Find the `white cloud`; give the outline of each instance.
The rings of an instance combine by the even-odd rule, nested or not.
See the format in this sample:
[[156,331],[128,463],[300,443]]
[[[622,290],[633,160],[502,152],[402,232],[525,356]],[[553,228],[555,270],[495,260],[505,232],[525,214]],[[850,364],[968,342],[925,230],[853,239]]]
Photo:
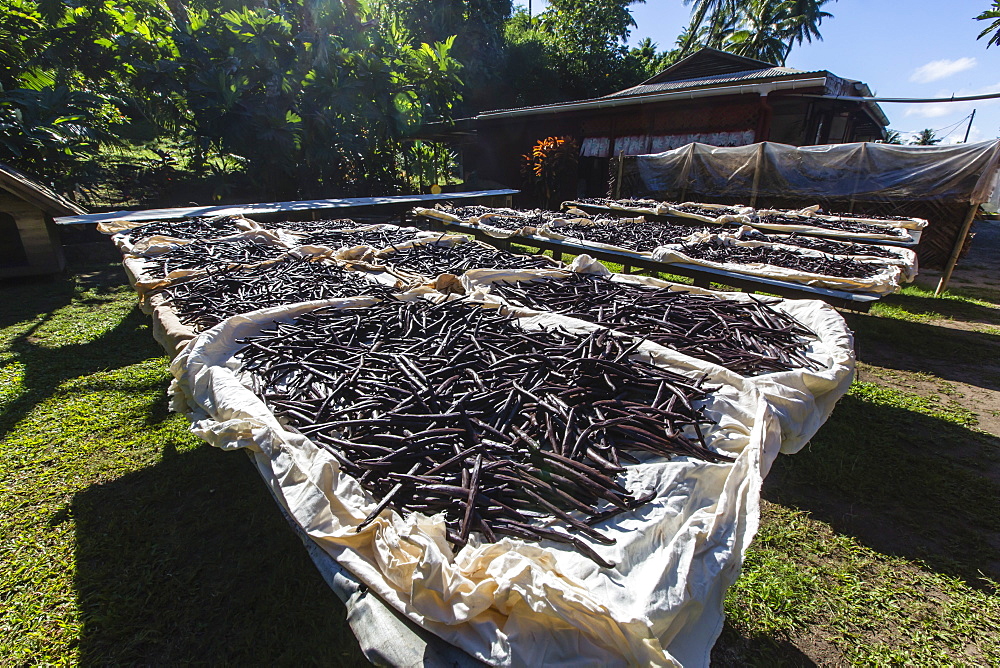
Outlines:
[[916,69],[910,77],[910,82],[923,83],[928,83],[946,78],[963,71],[974,68],[977,64],[977,59],[970,57],[965,57],[954,60],[943,59],[929,62],[922,66]]
[[955,114],[966,110],[968,103],[936,103],[913,105],[906,110],[905,116],[915,116],[927,118],[938,118]]

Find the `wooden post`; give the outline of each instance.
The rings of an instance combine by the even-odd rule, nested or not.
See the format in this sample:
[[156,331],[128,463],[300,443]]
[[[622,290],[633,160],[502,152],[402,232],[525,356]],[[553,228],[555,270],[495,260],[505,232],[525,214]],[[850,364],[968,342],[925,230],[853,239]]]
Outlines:
[[861,164],[855,165],[856,171],[854,182],[851,193],[851,197],[848,208],[848,213],[853,213],[857,194],[858,187],[861,177],[862,168],[866,166],[868,161],[867,143],[862,143],[860,150],[861,154]]
[[686,200],[687,191],[690,175],[690,171],[693,160],[694,145],[693,143],[688,145],[687,155],[686,156],[680,179],[682,186],[679,192],[679,203],[684,203]]
[[951,254],[935,291],[935,296],[939,296],[946,288],[956,265],[980,204],[972,204],[966,217]]
[[621,195],[621,183],[623,175],[624,152],[623,150],[619,152],[617,175],[615,186],[615,200],[620,199]]
[[754,170],[754,176],[750,201],[749,206],[755,209],[760,179],[760,173],[764,150],[764,143],[759,143]]

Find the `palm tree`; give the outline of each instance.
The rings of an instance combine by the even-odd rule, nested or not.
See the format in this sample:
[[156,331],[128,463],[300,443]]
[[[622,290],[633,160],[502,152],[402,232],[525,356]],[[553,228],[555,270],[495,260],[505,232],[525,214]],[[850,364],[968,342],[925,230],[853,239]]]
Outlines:
[[901,133],[898,131],[890,129],[887,129],[887,133],[885,138],[882,143],[887,144],[899,145],[903,144]]
[[722,42],[720,34],[725,32],[725,27],[733,22],[733,18],[739,15],[741,3],[736,0],[684,0],[685,5],[692,5],[692,18],[688,28],[684,31],[678,41],[680,49],[680,58],[688,55],[693,48],[700,45],[718,48]]
[[786,52],[785,38],[788,33],[786,25],[788,5],[793,4],[787,0],[755,0],[744,7],[742,21],[739,26],[727,39],[726,49],[738,55],[774,63],[783,63]]
[[780,63],[784,65],[794,43],[812,42],[813,38],[822,42],[822,37],[819,31],[819,27],[824,18],[832,18],[833,15],[820,9],[831,0],[792,0],[785,3],[787,15],[785,22],[785,28],[787,43],[786,50]]
[[941,139],[935,137],[935,131],[931,129],[923,129],[917,136],[914,141],[909,142],[913,145],[924,145],[926,146],[935,145],[941,142]]
[[682,58],[698,45],[724,49],[738,54],[784,65],[794,45],[823,39],[818,28],[823,20],[833,16],[822,9],[823,5],[836,0],[750,0],[744,3],[733,0],[685,0],[692,8],[691,22],[678,39],[679,54]]
[[979,35],[977,39],[981,39],[991,33],[994,33],[990,37],[987,43],[987,48],[994,44],[1000,45],[1000,0],[994,0],[993,5],[991,9],[986,10],[976,17],[977,20],[984,21],[991,20],[991,23]]

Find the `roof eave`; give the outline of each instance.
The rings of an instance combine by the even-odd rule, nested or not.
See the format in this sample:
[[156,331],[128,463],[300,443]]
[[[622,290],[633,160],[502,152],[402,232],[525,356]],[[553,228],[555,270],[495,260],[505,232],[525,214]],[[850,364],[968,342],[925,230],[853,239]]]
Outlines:
[[51,216],[85,214],[86,210],[53,192],[21,172],[7,165],[0,165],[0,187],[14,195],[28,202]]
[[575,111],[647,104],[664,101],[702,98],[729,95],[739,95],[756,94],[763,96],[777,90],[794,90],[802,88],[812,88],[826,85],[826,75],[818,77],[802,78],[782,78],[750,84],[744,84],[725,86],[688,88],[658,93],[610,98],[602,98],[546,105],[510,110],[503,110],[481,113],[475,117],[478,121]]

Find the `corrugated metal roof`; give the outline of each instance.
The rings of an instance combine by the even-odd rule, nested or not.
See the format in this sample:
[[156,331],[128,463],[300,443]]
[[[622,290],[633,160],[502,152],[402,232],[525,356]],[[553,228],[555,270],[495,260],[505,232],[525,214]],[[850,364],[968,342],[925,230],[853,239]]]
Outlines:
[[777,66],[764,69],[751,70],[701,78],[648,84],[642,84],[604,96],[606,98],[615,98],[649,94],[733,83],[750,82],[775,78],[789,78],[806,75],[812,76],[826,71],[806,71]]
[[747,71],[769,69],[777,64],[745,57],[706,47],[680,60],[642,83],[643,84],[655,84],[704,78]]

